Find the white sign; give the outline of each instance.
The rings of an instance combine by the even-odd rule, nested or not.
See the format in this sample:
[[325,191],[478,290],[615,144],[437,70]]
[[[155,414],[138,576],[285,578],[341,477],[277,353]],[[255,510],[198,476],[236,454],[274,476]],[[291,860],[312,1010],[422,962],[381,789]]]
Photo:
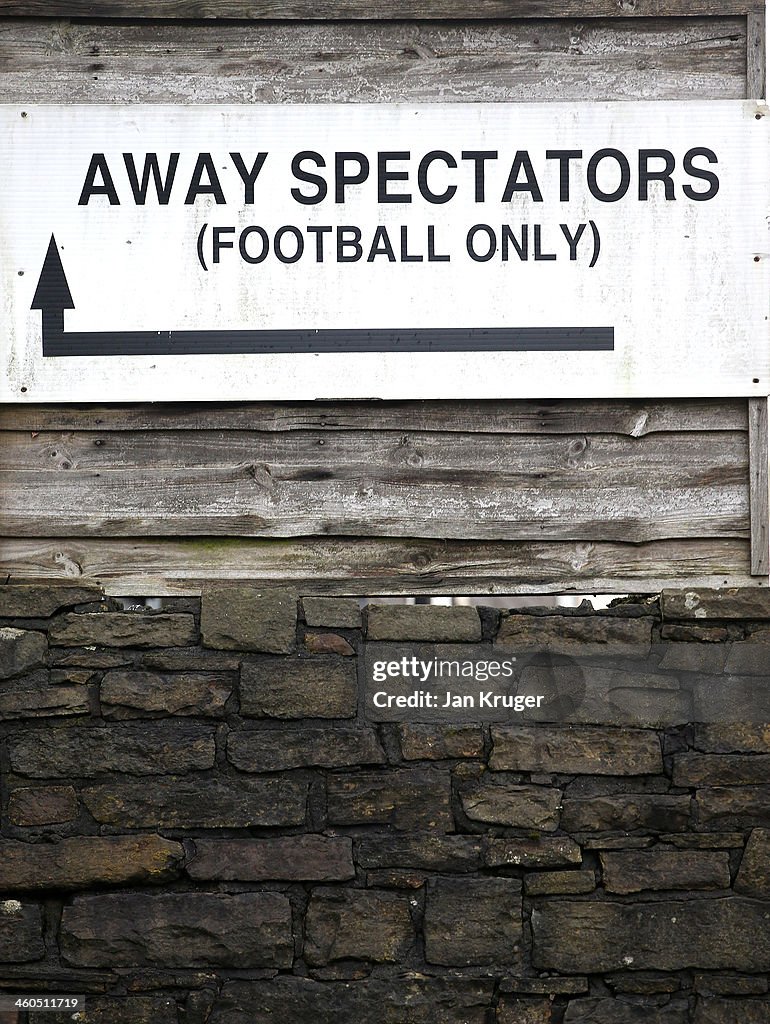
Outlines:
[[241,106],[237,107],[74,106],[1,107],[0,272],[0,400],[11,401],[284,400],[326,398],[662,397],[767,395],[770,390],[769,272],[770,157],[767,108],[750,102],[651,103]]

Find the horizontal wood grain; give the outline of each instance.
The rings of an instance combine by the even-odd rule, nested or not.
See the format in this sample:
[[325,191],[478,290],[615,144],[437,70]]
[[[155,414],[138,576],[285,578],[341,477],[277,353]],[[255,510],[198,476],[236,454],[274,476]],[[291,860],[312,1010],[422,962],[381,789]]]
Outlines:
[[520,100],[741,98],[747,95],[747,21],[744,16],[592,20],[581,14],[553,21],[415,22],[324,22],[263,23],[91,22],[0,20],[0,64],[3,68],[3,102],[177,102],[182,103],[467,101],[506,102]]
[[68,537],[54,539],[0,539],[0,575],[14,579],[70,577],[97,578],[111,595],[198,594],[204,582],[256,580],[291,584],[306,593],[351,594],[356,595],[570,593],[651,593],[681,581],[690,586],[756,586],[763,582],[748,575],[749,544],[747,540],[717,539],[662,541],[639,545],[616,543],[479,542],[472,541],[305,538],[294,540],[255,540],[232,538],[107,539]]

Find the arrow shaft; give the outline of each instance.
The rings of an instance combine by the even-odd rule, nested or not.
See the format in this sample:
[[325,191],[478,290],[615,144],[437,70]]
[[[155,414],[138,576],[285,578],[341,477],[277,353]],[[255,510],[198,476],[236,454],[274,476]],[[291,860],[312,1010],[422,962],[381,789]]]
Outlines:
[[400,352],[549,351],[612,351],[614,347],[614,327],[553,327],[429,329],[311,330],[220,330],[93,332],[63,332],[63,314],[43,312],[43,355],[49,356],[244,354]]

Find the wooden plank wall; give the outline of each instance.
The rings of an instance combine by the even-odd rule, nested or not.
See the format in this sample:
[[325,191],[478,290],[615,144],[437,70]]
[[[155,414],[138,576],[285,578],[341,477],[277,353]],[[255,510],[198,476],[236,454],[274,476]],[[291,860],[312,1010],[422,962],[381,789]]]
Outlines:
[[[663,585],[766,585],[767,509],[767,409],[733,399],[725,402],[518,402],[340,403],[0,408],[0,574],[14,577],[87,576],[100,578],[112,594],[196,593],[205,579],[256,578],[296,582],[305,592],[380,594],[652,591]],[[162,2],[122,4],[5,0],[0,26],[0,88],[5,102],[184,102],[457,101],[734,98],[763,93],[762,3],[529,2],[338,4],[295,5],[290,13],[274,4]]]

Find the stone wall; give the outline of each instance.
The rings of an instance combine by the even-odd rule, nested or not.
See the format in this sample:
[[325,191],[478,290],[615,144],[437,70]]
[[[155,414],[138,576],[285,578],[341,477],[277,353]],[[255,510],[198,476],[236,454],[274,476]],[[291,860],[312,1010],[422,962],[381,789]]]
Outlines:
[[[167,600],[161,612],[120,608],[90,585],[0,586],[0,752],[2,771],[0,868],[0,992],[87,993],[85,1020],[102,1024],[600,1024],[757,1024],[770,1021],[770,725],[692,725],[658,729],[594,725],[369,724],[360,710],[364,645],[373,640],[484,644],[520,636],[661,639],[701,651],[706,665],[728,644],[770,642],[769,592],[672,592],[657,600],[626,601],[604,612],[488,609],[371,605],[362,613],[356,600],[298,598],[291,590],[215,587],[198,599]],[[28,1020],[72,1020],[49,1013]]]

